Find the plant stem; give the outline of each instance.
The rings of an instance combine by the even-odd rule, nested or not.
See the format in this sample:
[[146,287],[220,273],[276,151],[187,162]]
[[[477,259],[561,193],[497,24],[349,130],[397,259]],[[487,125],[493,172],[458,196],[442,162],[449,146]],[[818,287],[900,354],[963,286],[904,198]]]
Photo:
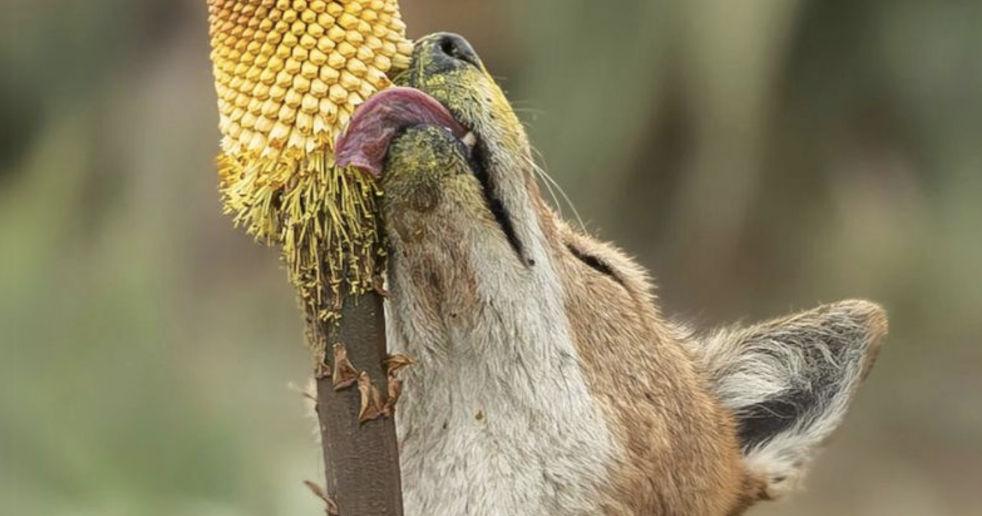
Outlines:
[[[336,391],[329,376],[317,380],[317,406],[326,471],[326,494],[337,506],[339,516],[399,516],[403,515],[397,441],[393,417],[383,417],[360,423],[359,416],[361,397],[357,386]],[[342,307],[340,324],[318,322],[329,345],[340,343],[347,347],[349,361],[359,370],[367,372],[373,383],[382,393],[387,393],[387,376],[383,362],[386,356],[384,325],[383,299],[378,293],[371,292],[360,296],[347,296]]]

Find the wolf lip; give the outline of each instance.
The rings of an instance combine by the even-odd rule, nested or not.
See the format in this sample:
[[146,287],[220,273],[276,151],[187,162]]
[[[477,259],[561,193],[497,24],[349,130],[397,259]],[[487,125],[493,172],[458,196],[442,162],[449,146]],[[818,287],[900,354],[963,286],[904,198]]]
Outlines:
[[376,177],[380,176],[388,147],[394,137],[405,128],[420,125],[432,125],[446,128],[455,138],[462,139],[468,137],[469,131],[455,119],[447,109],[438,101],[418,89],[403,87],[392,87],[373,96],[356,110],[345,133],[338,138],[335,147],[336,163],[342,167],[352,166],[369,173]]

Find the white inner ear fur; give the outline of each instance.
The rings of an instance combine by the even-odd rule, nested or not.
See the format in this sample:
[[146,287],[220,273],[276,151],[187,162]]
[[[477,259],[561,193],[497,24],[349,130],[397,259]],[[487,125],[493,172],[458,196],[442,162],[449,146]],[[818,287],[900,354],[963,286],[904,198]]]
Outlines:
[[[886,330],[886,315],[878,305],[865,301],[844,301],[741,329],[720,331],[694,344],[704,371],[723,404],[734,412],[743,437],[749,427],[753,438],[743,442],[744,462],[750,473],[765,482],[764,498],[776,499],[792,492],[802,479],[815,452],[840,424],[858,386],[871,366]],[[773,411],[771,407],[780,407],[794,413],[790,415]],[[764,425],[764,434],[751,428],[756,424]],[[782,421],[783,416],[794,420]]]

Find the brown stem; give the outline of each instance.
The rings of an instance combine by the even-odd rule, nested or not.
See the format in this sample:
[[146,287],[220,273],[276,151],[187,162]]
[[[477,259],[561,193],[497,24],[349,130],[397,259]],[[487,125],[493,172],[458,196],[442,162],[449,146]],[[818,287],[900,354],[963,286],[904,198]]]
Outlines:
[[[336,505],[339,516],[399,516],[403,515],[398,450],[393,418],[381,417],[360,423],[361,394],[356,386],[335,391],[331,376],[317,379],[317,404],[326,470],[326,494]],[[348,358],[358,370],[367,372],[373,384],[383,393],[387,392],[387,378],[383,363],[386,356],[383,304],[382,297],[374,291],[361,296],[351,296],[347,298],[341,311],[341,324],[326,323],[322,330],[327,337],[329,346],[340,342],[347,348]]]

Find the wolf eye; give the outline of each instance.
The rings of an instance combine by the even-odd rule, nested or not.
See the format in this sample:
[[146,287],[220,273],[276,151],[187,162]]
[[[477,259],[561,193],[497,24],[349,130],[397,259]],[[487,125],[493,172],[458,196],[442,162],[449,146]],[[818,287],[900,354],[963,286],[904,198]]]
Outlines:
[[570,244],[567,243],[566,246],[573,256],[585,264],[598,272],[607,276],[623,286],[623,283],[621,279],[607,263],[595,256],[586,253]]

